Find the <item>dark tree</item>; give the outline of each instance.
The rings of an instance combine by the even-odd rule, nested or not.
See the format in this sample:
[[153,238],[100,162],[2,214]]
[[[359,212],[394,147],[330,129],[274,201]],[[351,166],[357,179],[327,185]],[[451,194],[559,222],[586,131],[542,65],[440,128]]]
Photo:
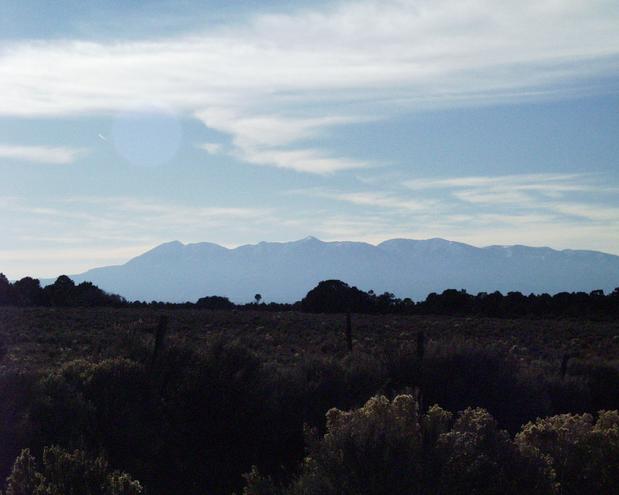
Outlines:
[[227,297],[217,296],[208,296],[201,298],[196,302],[196,306],[205,309],[217,310],[234,309],[235,305]]
[[10,297],[11,285],[8,280],[6,276],[2,273],[0,273],[0,305],[6,305],[10,303]]
[[339,280],[327,280],[319,283],[315,288],[308,292],[306,296],[301,302],[301,306],[304,311],[312,312],[333,313],[344,313],[349,311],[356,312],[371,312],[374,306],[372,297],[368,294]]
[[34,279],[30,277],[25,277],[13,283],[12,298],[14,304],[21,306],[33,306],[44,305],[46,302],[45,294],[41,287],[38,279]]
[[70,306],[75,305],[77,293],[75,284],[67,275],[62,275],[57,278],[55,282],[44,289],[52,306]]

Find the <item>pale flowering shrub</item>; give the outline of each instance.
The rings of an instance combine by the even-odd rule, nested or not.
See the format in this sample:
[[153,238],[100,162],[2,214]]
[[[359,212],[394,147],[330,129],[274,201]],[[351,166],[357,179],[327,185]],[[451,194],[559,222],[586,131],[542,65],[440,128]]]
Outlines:
[[391,401],[383,396],[372,397],[362,408],[350,411],[331,409],[327,414],[327,431],[323,438],[310,449],[310,454],[305,460],[301,475],[285,493],[296,495],[317,495],[450,494],[509,494],[550,495],[554,492],[553,473],[548,461],[535,451],[522,451],[515,445],[507,432],[498,429],[496,422],[484,409],[468,409],[461,413],[454,422],[452,414],[435,405],[424,414],[420,412],[417,400],[412,395],[399,395]]
[[558,489],[562,495],[590,493],[605,495],[615,494],[619,485],[619,413],[615,411],[601,411],[596,422],[591,414],[564,414],[529,422],[516,437],[515,442],[523,450],[527,449],[534,450],[549,460],[555,472]]
[[292,493],[305,494],[351,494],[420,493],[422,481],[422,434],[417,402],[411,395],[399,395],[392,402],[383,396],[372,397],[362,408],[346,412],[336,409],[329,410],[327,414],[327,431],[321,441],[314,447],[305,461],[302,476],[292,489]]
[[541,495],[554,493],[553,472],[546,459],[534,451],[522,451],[515,445],[507,432],[499,429],[495,420],[486,410],[479,408],[469,408],[459,414],[451,430],[438,438],[436,458],[441,467],[438,482],[438,493],[460,494],[464,495],[477,494],[518,495],[523,493]]
[[526,425],[514,440],[508,432],[499,428],[495,419],[483,408],[468,408],[455,416],[437,405],[430,407],[425,414],[420,411],[416,398],[410,395],[400,395],[391,400],[383,396],[374,396],[360,408],[348,411],[333,408],[326,414],[326,434],[312,444],[301,468],[301,474],[288,486],[275,484],[270,478],[261,476],[255,469],[246,476],[247,485],[243,495],[522,495],[615,494],[619,485],[619,413],[615,411],[600,412],[596,422],[590,414],[576,415],[566,414],[537,420]]
[[69,452],[57,447],[45,447],[43,455],[42,470],[39,471],[36,461],[28,449],[24,449],[15,461],[11,474],[7,480],[6,495],[139,495],[143,493],[142,485],[127,474],[111,470],[105,460],[99,457],[94,459],[90,458],[82,451]]

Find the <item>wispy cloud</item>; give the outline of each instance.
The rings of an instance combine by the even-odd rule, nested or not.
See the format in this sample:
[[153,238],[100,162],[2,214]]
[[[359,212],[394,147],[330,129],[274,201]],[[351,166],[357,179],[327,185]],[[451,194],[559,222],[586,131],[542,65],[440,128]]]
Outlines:
[[65,237],[82,239],[82,243],[96,243],[114,241],[153,243],[170,240],[170,236],[186,239],[200,240],[206,237],[206,230],[220,228],[239,222],[251,222],[254,226],[269,221],[271,213],[269,209],[214,206],[206,207],[188,205],[176,202],[164,202],[151,199],[115,197],[71,197],[34,203],[30,201],[18,198],[5,198],[3,206],[5,211],[23,216],[18,224],[11,223],[11,215],[1,219],[5,230],[16,238],[32,240],[32,232],[41,232],[39,240],[50,239],[49,233],[54,231],[63,232]]
[[73,163],[77,158],[85,153],[86,150],[66,147],[30,146],[0,144],[0,160],[19,161],[23,161],[42,164],[65,165]]
[[579,189],[585,186],[575,182],[587,176],[583,174],[564,174],[538,173],[536,174],[520,174],[497,176],[477,176],[419,179],[414,179],[403,182],[407,187],[413,189],[469,188],[476,187],[504,187],[517,188],[522,190],[559,189],[564,191]]
[[330,127],[369,119],[340,116],[308,117],[292,117],[272,114],[247,116],[224,109],[216,108],[195,113],[196,117],[208,127],[231,135],[233,148],[229,153],[244,161],[254,164],[287,168],[301,172],[325,174],[343,170],[367,167],[367,162],[354,160],[343,157],[332,156],[316,148],[298,147],[300,143],[316,137]]
[[[237,24],[165,39],[104,42],[86,42],[75,40],[8,43],[0,49],[0,94],[4,95],[0,114],[24,117],[124,112],[157,103],[189,115],[198,115],[206,125],[231,136],[236,156],[250,163],[321,173],[364,166],[364,161],[334,156],[329,151],[297,144],[333,126],[364,118],[427,107],[551,97],[589,90],[594,79],[617,74],[619,67],[619,12],[603,0],[494,2],[489,0],[368,1],[304,9],[287,15],[257,15]],[[322,109],[328,104],[347,109],[345,115],[334,116]]]
[[372,208],[385,209],[400,212],[406,214],[413,212],[424,212],[433,211],[439,203],[435,200],[428,198],[420,199],[408,197],[396,193],[372,191],[357,191],[353,192],[319,188],[313,188],[288,191],[289,194],[331,199],[337,201],[348,203],[359,206],[364,206]]
[[360,181],[364,188],[358,191],[313,188],[291,191],[291,194],[318,197],[352,205],[357,209],[336,215],[326,214],[321,224],[329,235],[335,235],[339,229],[354,238],[374,241],[381,237],[407,237],[422,238],[438,236],[479,245],[524,243],[534,245],[548,245],[558,248],[592,248],[619,254],[619,206],[616,199],[619,188],[611,178],[592,174],[559,174],[548,173],[498,176],[478,176],[397,180],[390,174],[384,182],[375,177]]
[[134,256],[160,243],[176,239],[192,242],[236,236],[245,240],[255,238],[266,225],[277,225],[277,219],[270,209],[219,205],[215,206],[199,206],[177,202],[120,196],[100,197],[73,197],[39,199],[35,200],[17,197],[4,197],[0,199],[4,214],[0,218],[0,229],[11,242],[10,247],[0,248],[0,270],[13,276],[22,276],[26,274],[53,275],[63,271],[74,273],[103,264],[123,263]]
[[200,143],[196,145],[197,148],[203,150],[212,155],[220,154],[224,150],[224,146],[220,143],[217,143],[207,142],[205,143]]
[[404,180],[403,185],[410,190],[419,192],[426,191],[447,191],[455,198],[468,203],[482,205],[505,205],[510,204],[524,206],[531,206],[531,202],[539,203],[569,195],[584,193],[599,195],[619,192],[619,186],[609,185],[601,181],[600,177],[593,174],[565,174],[541,173],[495,176],[478,176]]
[[319,150],[310,148],[308,149],[241,149],[234,155],[247,162],[258,165],[274,166],[281,168],[286,168],[301,172],[306,172],[320,174],[328,174],[339,171],[359,168],[368,166],[367,162],[358,161],[342,157],[333,157]]

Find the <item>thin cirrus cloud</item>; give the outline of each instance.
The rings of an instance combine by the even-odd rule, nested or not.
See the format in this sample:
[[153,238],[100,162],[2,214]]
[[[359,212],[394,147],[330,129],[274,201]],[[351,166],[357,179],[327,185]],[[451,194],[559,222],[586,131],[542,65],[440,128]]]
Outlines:
[[42,232],[53,230],[70,233],[87,241],[99,242],[113,240],[126,240],[156,241],[160,236],[164,239],[175,232],[180,238],[205,229],[223,227],[237,221],[251,221],[252,225],[267,222],[271,219],[270,210],[262,208],[222,207],[207,207],[195,206],[174,202],[167,202],[118,196],[108,197],[82,197],[76,196],[36,203],[22,198],[6,198],[0,203],[5,211],[20,214],[23,221],[14,224],[10,215],[2,219],[4,223],[3,230],[10,233],[14,238],[21,238],[29,232],[37,231]]
[[413,212],[417,212],[432,211],[438,204],[436,200],[426,198],[422,199],[417,199],[404,196],[389,192],[365,191],[339,191],[331,189],[317,188],[290,190],[286,194],[323,198],[348,203],[353,205],[378,209],[389,210],[406,214]]
[[558,220],[578,218],[584,222],[593,222],[606,221],[611,229],[613,224],[619,228],[619,212],[614,199],[619,192],[619,187],[605,181],[605,177],[594,174],[522,174],[518,175],[459,177],[440,179],[420,179],[404,181],[403,185],[414,193],[439,192],[448,198],[458,200],[455,206],[459,208],[463,205],[470,205],[477,208],[482,212],[490,209],[507,212],[512,211],[543,212],[554,215]]
[[[76,273],[102,263],[107,264],[124,263],[128,258],[139,254],[159,243],[175,239],[202,241],[208,235],[227,237],[232,233],[250,238],[254,237],[267,226],[279,223],[268,208],[246,208],[234,206],[203,207],[178,202],[118,196],[100,197],[86,197],[74,196],[54,199],[7,197],[0,197],[0,205],[6,214],[0,217],[0,229],[12,243],[0,249],[0,259],[3,271],[9,276],[21,276],[25,273],[37,273],[41,276],[57,274],[66,270],[70,273]],[[31,248],[35,242],[39,247]]]
[[[516,174],[501,176],[471,176],[448,178],[435,178],[396,181],[393,176],[387,176],[382,183],[379,178],[361,181],[373,186],[373,190],[343,191],[316,188],[291,191],[289,193],[324,198],[357,207],[356,213],[347,219],[340,215],[339,223],[330,226],[335,233],[335,226],[352,233],[356,228],[365,233],[377,232],[369,238],[375,239],[381,233],[404,233],[403,237],[429,237],[440,236],[480,245],[491,239],[495,242],[507,244],[526,243],[537,245],[541,242],[557,246],[580,248],[589,247],[595,242],[594,248],[615,253],[619,244],[619,211],[615,199],[619,189],[609,184],[608,177],[595,174]],[[378,184],[385,190],[376,192]],[[365,222],[368,226],[364,232],[362,226]]]
[[[490,0],[412,0],[347,2],[284,14],[256,15],[243,22],[165,39],[122,40],[91,42],[73,40],[6,43],[0,50],[0,91],[3,97],[0,115],[29,117],[127,112],[155,102],[189,116],[196,116],[210,128],[229,134],[234,145],[227,152],[249,163],[320,173],[363,167],[368,163],[298,143],[331,127],[378,115],[386,118],[403,110],[440,106],[549,97],[581,91],[591,91],[592,81],[616,73],[619,66],[619,12],[603,0],[575,0],[567,2],[528,0],[498,4]],[[324,108],[338,104],[352,115],[335,116]],[[279,131],[266,133],[264,126]],[[230,115],[239,121],[231,126]]]
[[404,213],[419,212],[438,214],[450,214],[449,209],[458,211],[467,206],[479,211],[503,207],[508,210],[519,209],[551,209],[553,205],[568,204],[572,201],[575,194],[584,195],[587,200],[596,200],[598,204],[619,192],[619,188],[605,183],[605,177],[594,174],[575,174],[542,173],[538,174],[518,174],[498,176],[472,176],[441,178],[409,179],[397,178],[393,175],[365,178],[359,176],[359,183],[372,186],[373,190],[353,191],[339,191],[319,188],[291,191],[289,193],[321,197],[362,206],[387,209]]
[[0,160],[12,162],[13,161],[26,162],[40,164],[65,165],[71,164],[76,161],[78,157],[84,154],[87,150],[67,147],[19,145],[0,144]]

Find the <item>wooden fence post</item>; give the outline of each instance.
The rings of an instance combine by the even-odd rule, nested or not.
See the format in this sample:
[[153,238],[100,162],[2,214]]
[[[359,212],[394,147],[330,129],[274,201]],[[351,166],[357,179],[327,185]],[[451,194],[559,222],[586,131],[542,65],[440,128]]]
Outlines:
[[423,331],[419,331],[417,335],[417,356],[420,361],[424,359],[423,358],[425,353],[425,335]]
[[351,313],[349,310],[346,315],[346,328],[345,333],[348,351],[352,353],[352,346],[353,348],[352,339],[352,332]]
[[165,340],[167,332],[168,326],[168,318],[166,315],[162,315],[159,320],[158,326],[156,330],[155,341],[152,358],[152,364],[155,364],[158,358],[163,351],[165,346]]

